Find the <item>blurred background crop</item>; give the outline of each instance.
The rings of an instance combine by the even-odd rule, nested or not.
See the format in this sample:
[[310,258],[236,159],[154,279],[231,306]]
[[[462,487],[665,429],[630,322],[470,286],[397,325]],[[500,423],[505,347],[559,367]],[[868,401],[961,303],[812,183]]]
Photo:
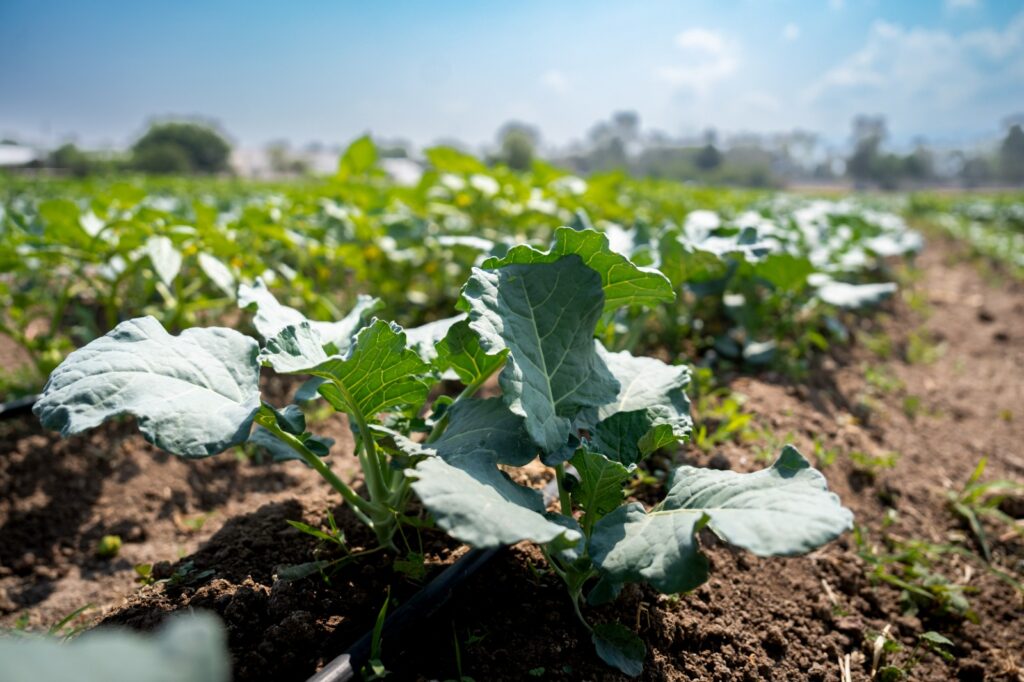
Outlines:
[[1024,174],[1024,4],[999,0],[929,0],[893,3],[864,0],[788,0],[773,2],[386,2],[96,2],[4,0],[0,13],[0,166],[81,175],[131,170],[154,173],[229,173],[262,179],[333,173],[343,146],[364,133],[372,134],[393,174],[415,176],[421,149],[441,142],[522,169],[538,156],[579,174],[622,168],[634,175],[759,187],[831,185],[886,188],[1020,186]]

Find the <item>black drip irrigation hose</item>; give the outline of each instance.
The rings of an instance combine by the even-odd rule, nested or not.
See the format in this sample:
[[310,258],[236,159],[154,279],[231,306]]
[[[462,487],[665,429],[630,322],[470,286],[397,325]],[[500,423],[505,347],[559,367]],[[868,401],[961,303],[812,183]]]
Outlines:
[[0,403],[0,420],[4,420],[30,414],[33,407],[39,398],[39,395],[30,395],[4,403]]
[[[381,632],[380,641],[399,642],[402,634],[409,631],[440,610],[449,600],[456,589],[484,566],[505,548],[472,549],[420,590],[386,619]],[[338,656],[309,678],[306,682],[345,682],[356,679],[357,673],[369,661],[374,635],[372,628],[348,648],[346,652]],[[557,484],[553,479],[543,490],[545,502],[549,503],[557,497]]]

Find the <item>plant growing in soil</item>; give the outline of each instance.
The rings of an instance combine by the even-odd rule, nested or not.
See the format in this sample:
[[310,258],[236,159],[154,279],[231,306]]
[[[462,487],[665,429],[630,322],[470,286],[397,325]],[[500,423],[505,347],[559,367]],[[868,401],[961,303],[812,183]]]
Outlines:
[[[386,454],[380,451],[370,429],[386,411],[395,419],[417,413],[428,396],[430,366],[407,346],[406,333],[394,323],[366,318],[380,306],[375,298],[361,297],[354,310],[341,320],[331,323],[308,321],[300,312],[279,304],[261,282],[239,290],[240,305],[256,309],[254,325],[265,340],[262,348],[255,339],[228,328],[191,328],[173,337],[151,316],[122,322],[114,330],[74,352],[54,370],[34,411],[44,425],[67,436],[91,428],[117,415],[133,414],[144,437],[165,451],[187,458],[210,456],[249,441],[268,449],[275,459],[300,459],[319,473],[348,501],[353,513],[374,530],[382,547],[391,545],[400,515],[410,494],[401,470],[388,465]],[[333,442],[308,432],[303,413],[296,403],[279,410],[260,398],[259,377],[262,365],[284,374],[304,373],[316,378],[297,392],[300,400],[322,395],[334,408],[347,414],[358,441],[358,453],[369,498],[360,496],[322,461]]]
[[[692,590],[707,579],[708,564],[699,547],[696,534],[706,527],[727,542],[762,555],[790,555],[806,552],[831,540],[852,526],[852,517],[799,452],[787,445],[770,469],[748,474],[683,466],[674,470],[664,499],[649,510],[637,502],[626,503],[623,491],[640,462],[654,451],[690,437],[692,426],[685,389],[691,377],[687,368],[624,352],[610,353],[594,337],[598,327],[623,305],[652,305],[672,294],[659,272],[637,267],[619,255],[578,247],[588,234],[559,231],[549,253],[521,246],[473,271],[459,303],[469,316],[448,333],[467,334],[488,358],[504,356],[500,398],[466,400],[452,406],[425,445],[403,440],[398,444],[419,461],[408,472],[413,488],[440,526],[457,539],[480,548],[529,540],[540,545],[551,566],[566,584],[575,612],[590,632],[599,657],[631,676],[640,673],[646,649],[638,637],[618,623],[591,624],[582,612],[583,603],[597,604],[614,599],[627,582],[646,582],[664,594]],[[547,512],[537,491],[513,482],[503,468],[529,464],[537,456],[555,471],[559,492],[559,512]]]
[[[603,660],[629,674],[639,674],[646,651],[638,637],[617,623],[589,623],[581,607],[614,599],[627,582],[646,582],[665,594],[691,590],[707,579],[708,565],[696,537],[706,527],[726,541],[765,556],[806,553],[850,528],[852,517],[796,449],[787,446],[771,468],[748,475],[683,466],[674,471],[664,499],[651,509],[624,499],[624,490],[642,460],[654,452],[688,438],[693,428],[686,393],[690,370],[624,351],[610,352],[594,336],[607,337],[621,308],[652,307],[675,298],[672,283],[657,270],[639,267],[611,249],[605,235],[590,229],[559,228],[548,252],[521,245],[474,268],[459,301],[460,315],[406,331],[383,320],[362,321],[377,308],[373,299],[362,299],[350,315],[336,323],[313,322],[277,302],[261,284],[241,290],[240,303],[256,309],[255,325],[265,344],[226,328],[191,329],[172,337],[152,317],[131,320],[72,354],[54,371],[35,410],[45,425],[71,435],[125,412],[135,415],[145,437],[160,447],[185,457],[203,457],[251,439],[284,456],[297,457],[322,474],[388,546],[413,490],[441,527],[458,540],[483,548],[529,540],[540,545],[553,570],[565,581],[573,605]],[[278,409],[261,400],[258,385],[261,364],[281,373],[311,376],[296,399],[319,396],[350,418],[369,497],[359,496],[321,461],[331,444],[309,432],[297,405]],[[556,471],[560,511],[547,513],[539,491],[513,482],[504,468],[524,466],[538,458]],[[455,375],[466,387],[457,397],[437,399],[424,419],[430,380]],[[498,370],[501,397],[478,399],[475,392]]]

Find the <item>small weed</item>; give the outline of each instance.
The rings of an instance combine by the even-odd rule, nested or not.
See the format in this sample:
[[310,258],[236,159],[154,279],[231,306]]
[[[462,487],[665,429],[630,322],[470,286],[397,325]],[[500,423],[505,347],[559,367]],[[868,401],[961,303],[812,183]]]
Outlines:
[[912,311],[923,318],[928,319],[931,315],[933,311],[927,296],[923,292],[913,289],[903,289],[903,300]]
[[893,355],[894,346],[892,340],[886,332],[882,331],[875,333],[862,333],[859,338],[860,342],[874,355],[880,359],[885,360],[890,359]]
[[992,552],[983,521],[987,519],[1004,524],[1024,538],[1024,526],[999,508],[1006,499],[1024,494],[1024,485],[1006,480],[981,481],[987,462],[987,458],[982,458],[965,485],[960,491],[947,493],[950,507],[954,513],[967,523],[986,561],[992,564]]
[[868,384],[882,394],[888,394],[901,390],[904,386],[903,382],[893,375],[883,367],[868,365],[865,369],[864,377]]
[[701,424],[694,434],[694,444],[705,453],[722,443],[748,440],[751,435],[751,422],[754,415],[743,410],[744,396],[732,392],[726,387],[713,388],[713,381],[709,369],[699,368],[694,374],[695,412],[699,415]]
[[396,559],[393,565],[394,570],[399,573],[416,582],[422,581],[426,576],[425,556],[421,553],[409,552],[405,559]]
[[814,453],[817,464],[820,468],[825,468],[831,466],[835,461],[839,453],[839,448],[826,448],[820,439],[815,438],[814,443]]
[[757,440],[760,444],[754,447],[754,459],[761,462],[769,462],[773,460],[777,453],[785,444],[793,442],[795,435],[792,431],[786,433],[785,436],[780,437],[770,430],[766,429],[760,429],[753,434],[751,440]]
[[371,649],[369,660],[362,670],[362,679],[367,681],[383,679],[390,674],[381,660],[382,640],[383,629],[390,601],[390,588],[388,588],[384,602],[379,612],[372,632]]
[[100,558],[112,558],[117,556],[122,546],[122,539],[117,535],[104,535],[98,542],[95,548],[95,555]]
[[860,451],[851,451],[849,455],[855,469],[874,477],[881,472],[895,468],[900,456],[898,452],[890,452],[879,455],[874,455]]
[[870,542],[864,528],[858,526],[853,533],[858,555],[870,568],[869,577],[874,581],[887,583],[901,590],[900,600],[904,613],[914,615],[924,610],[957,615],[976,622],[977,617],[971,609],[966,594],[974,589],[951,581],[937,566],[944,555],[952,550],[947,546],[937,545],[921,540],[901,538],[883,528],[881,535],[881,546]]
[[909,335],[906,350],[906,361],[912,364],[930,364],[938,360],[945,353],[945,345],[935,342],[930,336],[929,332],[923,329],[919,329],[914,331]]
[[[882,682],[896,682],[911,679],[911,674],[920,662],[927,651],[948,662],[954,660],[954,655],[948,650],[955,646],[953,642],[941,634],[934,631],[927,631],[917,635],[917,640],[914,648],[904,662],[873,667],[873,671],[878,671],[871,677]],[[886,638],[875,661],[884,661],[886,656],[893,655],[903,650],[903,646],[894,640]],[[883,632],[880,637],[888,634]]]

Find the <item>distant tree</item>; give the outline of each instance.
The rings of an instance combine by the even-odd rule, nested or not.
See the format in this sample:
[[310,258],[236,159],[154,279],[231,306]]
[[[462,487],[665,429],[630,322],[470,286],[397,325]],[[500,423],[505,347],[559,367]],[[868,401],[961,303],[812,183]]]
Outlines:
[[82,177],[92,174],[97,168],[89,156],[72,143],[66,143],[52,152],[49,157],[49,164],[52,168],[65,171],[77,177]]
[[916,146],[913,152],[904,158],[903,163],[903,174],[909,179],[915,182],[925,182],[931,179],[934,175],[934,168],[935,164],[933,152],[921,141]]
[[695,163],[698,168],[706,172],[714,170],[721,165],[722,159],[722,155],[714,145],[709,143],[704,145],[697,154],[695,158]]
[[887,135],[884,117],[857,116],[853,123],[853,144],[854,150],[846,165],[847,172],[857,183],[877,182],[880,169],[880,152],[882,143]]
[[993,169],[992,164],[989,159],[983,156],[976,156],[965,159],[960,172],[960,176],[965,186],[970,187],[974,187],[991,182],[993,178]]
[[520,122],[512,121],[503,125],[497,135],[500,147],[499,160],[515,170],[522,171],[528,170],[532,167],[533,159],[540,141],[540,133],[535,127]]
[[191,122],[166,122],[153,124],[149,129],[133,146],[133,159],[135,167],[143,172],[162,173],[184,173],[191,172],[207,174],[227,171],[231,147],[221,134],[209,126]]
[[1024,183],[1024,132],[1020,124],[1014,124],[1010,128],[1000,147],[999,156],[1000,168],[1003,179],[1015,184]]

